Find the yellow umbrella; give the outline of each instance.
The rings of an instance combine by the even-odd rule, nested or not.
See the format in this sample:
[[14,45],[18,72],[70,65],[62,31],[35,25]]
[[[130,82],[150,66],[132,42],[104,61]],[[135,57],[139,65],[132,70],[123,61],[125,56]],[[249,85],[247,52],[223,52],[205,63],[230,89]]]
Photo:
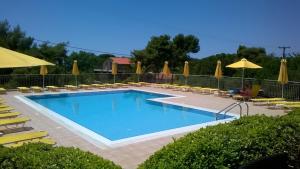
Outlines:
[[138,76],[138,81],[139,83],[139,78],[140,74],[142,74],[141,62],[139,60],[137,63],[136,73]]
[[55,65],[51,63],[44,60],[39,59],[28,55],[17,52],[1,47],[0,48],[0,60],[1,60],[0,64],[0,68],[7,68],[24,67],[28,67],[46,65]]
[[183,73],[183,75],[185,78],[185,85],[187,85],[187,79],[189,75],[189,65],[188,61],[185,61]]
[[244,58],[242,59],[241,60],[237,62],[226,66],[226,67],[233,68],[241,68],[243,69],[242,76],[242,89],[244,85],[244,72],[246,68],[255,69],[262,68],[262,67],[251,62]]
[[117,73],[117,63],[113,62],[112,65],[112,75],[114,75],[114,84],[115,82],[115,77]]
[[215,73],[215,77],[218,81],[218,90],[219,88],[219,82],[222,76],[222,74],[221,61],[219,60],[218,59],[216,68]]
[[288,76],[287,67],[287,63],[286,59],[281,59],[280,71],[279,74],[278,81],[282,86],[282,99],[284,95],[283,91],[284,89],[284,85],[288,83]]
[[42,65],[40,68],[40,75],[44,76],[43,77],[43,89],[44,89],[45,75],[49,74],[48,73],[47,66],[46,65]]
[[79,71],[78,67],[77,60],[74,60],[73,64],[72,73],[75,77],[76,85],[77,87],[77,76],[79,75]]
[[168,61],[165,61],[163,69],[163,75],[168,76],[171,74],[170,70],[168,66]]

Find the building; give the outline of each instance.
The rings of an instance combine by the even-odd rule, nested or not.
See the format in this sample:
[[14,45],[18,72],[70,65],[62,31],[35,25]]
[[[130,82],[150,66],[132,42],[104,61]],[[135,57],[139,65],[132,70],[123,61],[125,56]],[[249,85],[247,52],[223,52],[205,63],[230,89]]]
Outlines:
[[117,63],[118,72],[121,73],[127,73],[131,71],[131,64],[132,64],[130,60],[130,58],[122,57],[112,57],[110,58],[109,58],[105,61],[103,62],[102,69],[95,69],[95,72],[111,72],[112,68],[112,64],[113,62]]

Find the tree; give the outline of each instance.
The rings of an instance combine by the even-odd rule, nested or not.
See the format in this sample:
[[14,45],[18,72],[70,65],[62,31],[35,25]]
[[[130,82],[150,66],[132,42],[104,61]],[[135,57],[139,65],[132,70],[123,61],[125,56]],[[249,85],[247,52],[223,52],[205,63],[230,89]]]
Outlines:
[[33,38],[31,37],[27,37],[25,33],[21,30],[20,26],[18,26],[14,27],[11,31],[11,28],[7,20],[0,22],[0,45],[9,49],[23,52],[28,50],[32,47],[33,43]]
[[156,37],[155,36],[151,38],[144,50],[134,50],[132,53],[133,57],[133,61],[141,61],[146,70],[146,71],[150,71],[159,72],[162,68],[165,61],[169,61],[170,68],[174,71],[178,71],[180,66],[182,67],[185,61],[190,59],[189,53],[195,53],[200,50],[198,38],[192,35],[185,36],[180,34],[171,39],[170,35],[163,35]]
[[[78,66],[81,72],[91,73],[94,72],[94,69],[99,68],[101,68],[103,63],[106,59],[110,57],[114,57],[114,55],[106,54],[98,55],[98,56],[93,53],[92,53],[81,51],[77,52],[73,52],[68,58],[68,64],[69,62],[71,66],[73,62],[73,60],[77,60],[78,62]],[[71,67],[70,68],[71,70]]]

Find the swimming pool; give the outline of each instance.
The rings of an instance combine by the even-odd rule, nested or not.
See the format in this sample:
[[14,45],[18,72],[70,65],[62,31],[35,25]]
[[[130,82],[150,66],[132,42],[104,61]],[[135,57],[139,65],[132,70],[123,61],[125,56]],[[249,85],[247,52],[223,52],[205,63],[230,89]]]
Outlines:
[[[207,110],[197,108],[185,107],[164,102],[164,100],[173,97],[179,97],[173,95],[163,94],[134,90],[117,90],[115,91],[83,92],[75,93],[49,94],[25,96],[25,97],[36,105],[41,107],[47,109],[48,114],[59,118],[70,126],[70,125],[82,132],[87,134],[92,137],[99,138],[106,143],[112,143],[127,139],[150,135],[154,133],[159,133],[165,131],[169,131],[182,128],[211,122],[215,123],[215,113]],[[224,119],[230,119],[233,117],[227,114]]]

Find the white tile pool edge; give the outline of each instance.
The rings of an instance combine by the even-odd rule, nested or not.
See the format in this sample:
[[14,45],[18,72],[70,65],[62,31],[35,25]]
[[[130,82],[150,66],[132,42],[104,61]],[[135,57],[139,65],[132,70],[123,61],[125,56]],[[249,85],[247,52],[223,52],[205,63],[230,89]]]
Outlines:
[[89,142],[100,148],[105,149],[108,147],[113,148],[135,143],[145,141],[178,134],[194,131],[200,128],[203,128],[207,126],[216,125],[221,123],[225,123],[234,120],[240,117],[236,114],[228,113],[227,114],[234,117],[231,118],[209,122],[193,125],[172,129],[137,136],[118,140],[112,141],[86,128],[51,110],[25,97],[26,96],[40,95],[51,94],[78,93],[91,92],[99,92],[122,91],[133,90],[151,93],[162,94],[167,95],[172,97],[150,99],[150,100],[163,103],[190,108],[212,112],[217,113],[218,111],[216,110],[199,107],[167,101],[166,99],[175,98],[185,97],[186,96],[177,95],[166,93],[161,93],[146,90],[136,89],[114,89],[110,90],[97,90],[89,91],[69,92],[49,93],[39,94],[41,93],[36,94],[20,95],[14,96],[19,100],[29,106],[36,110],[42,114],[60,124],[68,129],[75,134],[78,135]]

